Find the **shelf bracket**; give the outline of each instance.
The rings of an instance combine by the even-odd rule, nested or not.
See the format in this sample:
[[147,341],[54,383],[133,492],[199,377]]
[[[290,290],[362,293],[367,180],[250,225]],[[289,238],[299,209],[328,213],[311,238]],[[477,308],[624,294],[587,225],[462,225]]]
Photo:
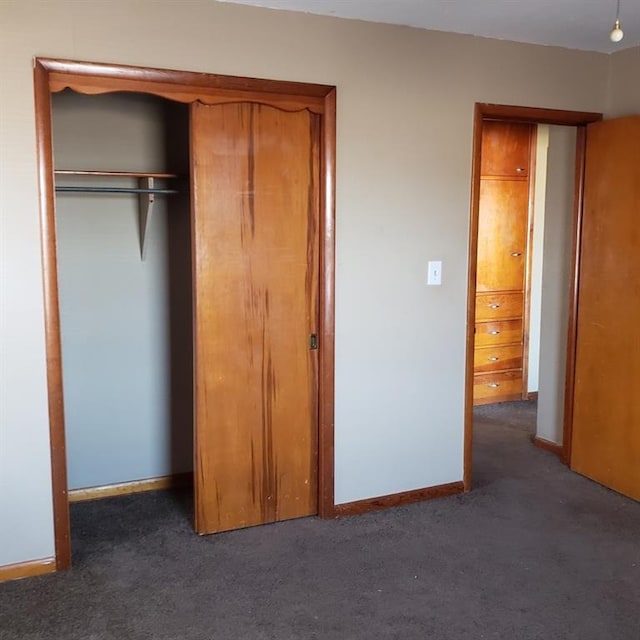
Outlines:
[[[155,194],[151,192],[149,193],[143,193],[139,194],[139,228],[140,242],[141,260],[144,261],[146,257],[146,243],[148,231],[150,227],[155,199]],[[139,185],[141,189],[154,190],[154,178],[147,176],[139,179]]]

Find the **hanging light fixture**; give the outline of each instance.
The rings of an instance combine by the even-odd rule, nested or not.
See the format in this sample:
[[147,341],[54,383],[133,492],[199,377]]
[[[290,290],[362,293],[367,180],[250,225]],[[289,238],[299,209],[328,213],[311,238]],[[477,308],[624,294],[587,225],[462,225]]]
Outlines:
[[624,33],[622,29],[619,17],[620,13],[620,0],[617,0],[617,4],[616,19],[613,27],[609,35],[611,41],[615,43],[619,42],[623,39]]

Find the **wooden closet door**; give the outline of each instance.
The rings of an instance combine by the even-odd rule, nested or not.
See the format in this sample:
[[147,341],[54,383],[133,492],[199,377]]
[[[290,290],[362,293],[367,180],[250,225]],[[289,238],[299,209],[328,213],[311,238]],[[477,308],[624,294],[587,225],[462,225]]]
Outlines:
[[196,421],[195,434],[196,530],[202,534],[316,514],[317,508],[317,351],[310,349],[310,337],[318,328],[319,117],[307,110],[288,112],[266,105],[244,103],[213,105],[193,104],[191,125],[194,256]]
[[527,247],[529,186],[527,181],[482,179],[480,189],[480,196],[476,292],[507,291],[522,291],[524,287]]
[[571,459],[571,469],[640,501],[640,340],[638,336],[640,320],[640,118],[636,116],[588,125],[578,299],[577,340]]

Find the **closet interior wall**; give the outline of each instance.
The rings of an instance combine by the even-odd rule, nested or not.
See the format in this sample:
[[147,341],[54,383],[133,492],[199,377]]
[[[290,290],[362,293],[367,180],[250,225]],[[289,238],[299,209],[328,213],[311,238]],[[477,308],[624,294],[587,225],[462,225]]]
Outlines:
[[[121,93],[88,97],[68,90],[51,96],[55,169],[175,173],[183,178],[161,185],[181,190],[179,194],[157,196],[146,240],[145,260],[140,257],[139,198],[136,194],[56,193],[56,217],[68,479],[69,489],[97,487],[188,472],[192,470],[192,331],[190,235],[188,180],[188,107],[150,96]],[[57,177],[56,184],[131,187],[139,187],[136,178]]]

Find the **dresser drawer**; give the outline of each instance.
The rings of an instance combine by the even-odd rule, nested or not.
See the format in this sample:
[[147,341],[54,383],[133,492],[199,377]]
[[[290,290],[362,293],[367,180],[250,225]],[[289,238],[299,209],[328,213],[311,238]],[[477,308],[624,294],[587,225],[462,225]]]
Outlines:
[[522,344],[516,345],[476,348],[474,352],[474,373],[484,373],[512,369],[522,369]]
[[518,343],[522,342],[523,334],[523,323],[521,319],[507,320],[477,323],[475,326],[475,347],[482,347]]
[[496,293],[478,294],[476,298],[476,322],[486,321],[507,318],[521,318],[523,315],[524,297],[522,292],[516,293]]
[[520,399],[522,395],[523,382],[522,375],[522,371],[505,372],[484,374],[474,376],[474,387],[473,394],[474,404],[479,404]]

